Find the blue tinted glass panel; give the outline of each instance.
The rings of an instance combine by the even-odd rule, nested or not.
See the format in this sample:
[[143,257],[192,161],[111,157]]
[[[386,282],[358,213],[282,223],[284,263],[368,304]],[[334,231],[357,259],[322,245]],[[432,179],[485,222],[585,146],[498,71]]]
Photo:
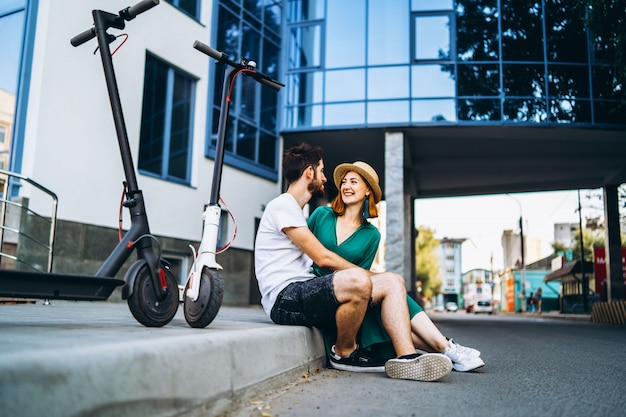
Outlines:
[[590,98],[589,81],[589,70],[587,65],[548,65],[548,90],[550,97],[586,98]]
[[502,8],[501,18],[502,30],[502,38],[503,60],[530,61],[543,61],[543,26],[541,16],[542,12],[541,7],[541,2],[533,2],[507,1],[507,7]]
[[578,2],[549,1],[545,3],[546,39],[548,61],[569,62],[588,62],[588,48],[587,35],[585,27],[585,11]]
[[368,102],[368,112],[367,123],[370,124],[395,123],[406,123],[410,120],[409,111],[409,100],[402,100],[399,101]]
[[407,7],[406,3],[401,1],[375,0],[369,0],[368,27],[368,51],[367,60],[369,65],[404,64],[409,62],[409,54],[410,50],[409,43],[410,38],[409,25],[410,21],[407,17]]
[[325,0],[289,0],[287,5],[288,9],[288,18],[290,22],[297,22],[310,20],[323,19],[325,14],[324,11],[324,7]]
[[322,102],[323,82],[323,72],[308,72],[289,75],[286,88],[286,101],[288,105],[292,105],[312,103],[318,103]]
[[258,62],[261,57],[260,52],[261,44],[260,46],[261,38],[260,33],[247,23],[243,23],[242,26],[241,51],[240,56],[247,59],[252,59]]
[[503,64],[503,84],[505,96],[528,97],[545,97],[545,68],[543,64],[536,65],[532,64]]
[[199,0],[165,0],[169,3],[183,11],[195,19],[198,19],[199,15]]
[[451,99],[446,100],[413,100],[411,106],[411,121],[415,123],[430,122],[445,122],[443,121],[455,122],[456,120],[455,100]]
[[472,65],[459,64],[457,68],[458,78],[457,82],[458,96],[498,96],[500,89],[500,77],[499,66],[496,64]]
[[315,25],[301,26],[291,28],[289,40],[289,69],[299,69],[319,67],[321,64],[321,25]]
[[497,60],[500,55],[499,50],[498,8],[497,9],[498,0],[482,0],[479,5],[469,2],[465,4],[459,3],[459,7],[457,7],[455,23],[456,41],[455,46],[458,61],[476,61]]
[[173,99],[171,114],[170,140],[168,176],[184,180],[188,179],[188,173],[190,153],[190,146],[192,115],[192,106],[194,95],[194,81],[180,74],[174,74]]
[[550,121],[560,123],[587,123],[591,122],[591,106],[589,101],[563,98],[561,99],[550,100],[549,109],[550,116]]
[[271,31],[275,34],[280,35],[281,33],[282,14],[283,11],[281,3],[270,1],[264,5],[264,19],[265,29]]
[[401,66],[399,67],[371,68],[368,71],[368,99],[409,98],[409,66]]
[[139,169],[153,174],[164,179],[175,179],[187,181],[189,176],[189,170],[192,112],[195,84],[194,80],[153,56],[147,55],[145,69],[142,113],[138,165]]
[[167,115],[167,100],[168,66],[164,63],[150,56],[146,57],[142,113],[138,167],[141,170],[147,171],[160,176],[163,168],[164,145],[165,141],[165,126]]
[[276,158],[276,139],[275,135],[263,133],[261,133],[259,139],[259,163],[271,169],[277,169]]
[[325,99],[326,102],[363,100],[365,99],[365,69],[360,69],[358,70],[348,70],[330,71],[326,72]]
[[620,107],[618,101],[606,101],[594,100],[594,123],[602,123],[617,124],[626,125],[626,116],[623,111]]
[[441,65],[421,65],[412,67],[411,94],[412,98],[441,97],[455,97],[455,82],[450,73],[443,70]]
[[326,31],[326,68],[335,68],[361,66],[365,65],[366,19],[366,0],[354,0],[349,2],[345,1],[333,1],[328,3],[328,11]]
[[352,103],[350,104],[342,104],[326,105],[325,110],[324,125],[327,126],[352,125],[361,125],[365,123],[365,103]]
[[257,130],[254,126],[246,122],[240,121],[237,125],[237,133],[236,154],[250,160],[255,160],[256,152],[256,134]]
[[609,66],[593,66],[592,70],[593,90],[593,95],[595,98],[610,99],[614,99],[618,100],[626,97],[624,89],[616,80],[615,69]]
[[516,122],[526,122],[541,123],[547,121],[547,112],[545,100],[539,100],[530,98],[528,99],[506,99],[504,102],[504,106],[503,110],[504,114],[504,120]]
[[449,59],[450,55],[450,33],[449,24],[450,20],[448,16],[415,16],[415,48],[414,55],[416,60],[438,60]]
[[313,105],[311,106],[304,106],[288,107],[286,110],[286,117],[285,124],[287,128],[314,127],[322,127],[323,109],[323,105]]
[[457,112],[459,121],[497,121],[501,120],[501,105],[499,99],[484,99],[465,98],[457,100]]
[[20,57],[22,46],[22,38],[24,27],[24,20],[25,14],[23,10],[0,18],[0,37],[3,41],[0,42],[0,55],[1,59],[0,70],[0,89],[15,94],[17,90],[18,71],[20,64]]
[[411,0],[411,11],[422,11],[445,10],[451,10],[453,7],[453,0]]

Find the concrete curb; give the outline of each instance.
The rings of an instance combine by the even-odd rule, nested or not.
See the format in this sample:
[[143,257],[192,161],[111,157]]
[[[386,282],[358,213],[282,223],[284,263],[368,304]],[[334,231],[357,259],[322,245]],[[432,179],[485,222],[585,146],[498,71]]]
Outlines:
[[[72,416],[156,416],[191,415],[214,416],[238,406],[260,389],[276,388],[292,380],[297,373],[308,373],[322,366],[325,359],[323,339],[319,331],[297,326],[280,326],[272,324],[261,310],[224,308],[213,323],[205,329],[185,328],[177,315],[175,323],[160,329],[150,329],[135,325],[129,312],[119,318],[119,332],[114,319],[105,329],[91,325],[79,317],[72,320],[67,314],[86,313],[86,317],[103,309],[96,303],[87,303],[85,309],[71,308],[64,312],[67,325],[58,327],[57,321],[36,323],[37,316],[24,318],[21,324],[14,309],[7,314],[6,306],[0,307],[0,342],[6,342],[14,332],[13,349],[5,343],[0,351],[0,415],[65,417]],[[35,340],[35,334],[26,336],[21,325],[41,329],[39,338],[50,338],[50,343]],[[110,341],[103,341],[102,334],[89,340],[75,341],[74,337],[87,338],[103,332],[113,335]],[[29,341],[36,342],[31,346],[25,346]],[[116,310],[128,308],[124,304]],[[12,322],[5,326],[7,318]]]

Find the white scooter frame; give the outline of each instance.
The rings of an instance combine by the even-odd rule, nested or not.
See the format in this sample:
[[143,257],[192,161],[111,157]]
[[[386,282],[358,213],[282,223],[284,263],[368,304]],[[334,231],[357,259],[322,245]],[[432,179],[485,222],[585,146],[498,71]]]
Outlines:
[[252,78],[256,81],[277,91],[281,89],[284,85],[257,71],[255,62],[243,59],[239,62],[232,61],[227,54],[218,51],[196,40],[194,48],[216,60],[218,64],[226,64],[226,68],[223,83],[220,113],[219,117],[211,195],[208,203],[203,214],[204,226],[202,238],[198,252],[191,246],[194,257],[194,261],[188,277],[184,292],[184,307],[185,319],[191,327],[199,328],[204,327],[211,323],[219,311],[223,296],[223,281],[219,272],[223,269],[215,260],[221,212],[219,204],[219,194],[224,156],[224,145],[228,114],[230,106],[230,95],[235,77],[241,73]]

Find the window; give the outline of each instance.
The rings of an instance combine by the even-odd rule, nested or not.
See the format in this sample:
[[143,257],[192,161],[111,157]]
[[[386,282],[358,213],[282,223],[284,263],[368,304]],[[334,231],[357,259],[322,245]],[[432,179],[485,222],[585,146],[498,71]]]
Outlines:
[[[225,163],[271,180],[278,180],[278,109],[279,93],[256,82],[250,77],[238,77],[233,86],[231,96],[232,100],[225,134],[224,159]],[[282,2],[270,0],[262,2],[246,0],[222,0],[216,3],[215,24],[217,28],[217,39],[212,43],[219,50],[228,54],[231,59],[237,60],[244,58],[255,61],[259,71],[277,80],[280,73]],[[213,158],[215,151],[225,66],[211,67],[213,88],[212,103],[210,108],[211,128],[206,155]],[[311,56],[301,56],[295,59],[309,60]],[[311,34],[301,33],[305,38]],[[305,43],[310,40],[299,38]]]
[[5,141],[6,134],[7,130],[5,126],[0,125],[0,143],[4,143]]
[[147,53],[145,69],[143,102],[138,166],[140,171],[168,180],[189,183],[190,179],[190,171],[193,104],[195,93],[195,79],[152,55]]
[[184,12],[193,18],[197,20],[199,19],[200,11],[200,0],[166,0],[166,1]]
[[453,33],[452,22],[453,24],[452,12],[436,12],[432,13],[414,13],[412,17],[412,61],[449,61],[454,54],[452,50],[451,33]]

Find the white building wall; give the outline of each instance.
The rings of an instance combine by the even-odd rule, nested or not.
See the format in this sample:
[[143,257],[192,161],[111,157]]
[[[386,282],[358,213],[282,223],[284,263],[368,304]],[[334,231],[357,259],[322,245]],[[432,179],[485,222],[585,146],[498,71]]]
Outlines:
[[[94,54],[97,44],[95,39],[79,47],[72,47],[69,40],[92,25],[91,9],[98,8],[115,13],[135,2],[126,0],[87,1],[81,0],[39,1],[35,52],[33,60],[22,173],[55,192],[59,196],[58,218],[83,223],[116,228],[124,175],[99,53]],[[182,239],[201,240],[203,207],[210,195],[213,161],[203,156],[207,134],[207,104],[208,72],[217,69],[212,60],[192,47],[194,40],[210,43],[212,3],[203,0],[201,22],[195,21],[162,0],[159,5],[127,23],[124,31],[108,30],[112,34],[128,33],[129,37],[113,58],[134,163],[137,164],[142,104],[144,69],[146,50],[198,78],[194,116],[192,178],[191,187],[137,174],[138,185],[143,192],[152,233]],[[263,205],[280,192],[280,184],[262,179],[225,165],[223,170],[221,194],[237,220],[238,234],[233,246],[252,250],[254,238],[254,217],[261,217]],[[49,201],[40,201],[34,196],[30,206],[49,205]],[[124,208],[124,228],[131,224]],[[21,193],[28,197],[30,192],[25,186]],[[123,38],[111,45],[112,52]]]

